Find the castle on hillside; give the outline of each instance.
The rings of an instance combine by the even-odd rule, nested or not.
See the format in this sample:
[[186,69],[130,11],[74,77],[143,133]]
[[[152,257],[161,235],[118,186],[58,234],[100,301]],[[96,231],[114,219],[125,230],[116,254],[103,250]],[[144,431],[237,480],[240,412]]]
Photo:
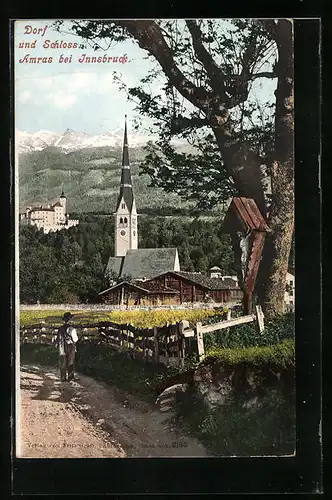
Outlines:
[[46,206],[41,205],[32,207],[27,207],[26,211],[20,214],[20,222],[26,224],[35,226],[39,229],[43,229],[43,232],[46,234],[50,232],[57,231],[78,225],[80,220],[76,219],[70,219],[67,210],[67,199],[63,191],[62,192],[58,200],[54,204]]

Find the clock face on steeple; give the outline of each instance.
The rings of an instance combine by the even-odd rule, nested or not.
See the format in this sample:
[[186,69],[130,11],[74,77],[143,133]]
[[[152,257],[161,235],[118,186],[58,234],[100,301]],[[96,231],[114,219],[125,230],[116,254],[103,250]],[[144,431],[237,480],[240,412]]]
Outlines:
[[122,237],[126,236],[126,231],[122,229],[120,232],[120,236],[124,236]]

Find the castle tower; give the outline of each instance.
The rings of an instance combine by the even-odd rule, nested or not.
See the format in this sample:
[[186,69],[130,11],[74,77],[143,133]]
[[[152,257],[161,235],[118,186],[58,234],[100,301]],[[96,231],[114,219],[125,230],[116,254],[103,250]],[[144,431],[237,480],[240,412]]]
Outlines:
[[123,149],[120,187],[120,191],[117,202],[115,216],[115,257],[119,257],[126,256],[127,250],[138,249],[138,244],[137,219],[137,214],[135,200],[133,192],[130,167],[129,162],[129,158],[126,115],[125,116],[125,123]]
[[66,213],[66,207],[67,199],[65,195],[64,196],[64,192],[62,189],[62,192],[59,198],[59,201],[61,205],[64,209],[64,213]]

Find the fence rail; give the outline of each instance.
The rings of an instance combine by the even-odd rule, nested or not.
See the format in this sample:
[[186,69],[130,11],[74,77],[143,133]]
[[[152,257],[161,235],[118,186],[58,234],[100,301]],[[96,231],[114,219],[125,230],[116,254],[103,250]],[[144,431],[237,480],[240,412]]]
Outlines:
[[[120,324],[109,321],[103,321],[94,323],[72,324],[81,334],[78,338],[80,342],[95,340],[99,343],[121,350],[129,351],[133,357],[142,357],[148,361],[160,362],[168,364],[183,364],[186,357],[196,354],[199,360],[203,359],[205,355],[204,342],[204,334],[222,330],[238,325],[256,321],[261,334],[264,330],[264,317],[260,307],[256,305],[256,314],[234,318],[230,318],[230,309],[224,321],[209,325],[196,324],[194,328],[190,328],[189,321],[181,321],[175,324],[167,324],[163,326],[148,328],[139,328],[129,324]],[[41,323],[20,327],[21,342],[52,343],[60,325]]]

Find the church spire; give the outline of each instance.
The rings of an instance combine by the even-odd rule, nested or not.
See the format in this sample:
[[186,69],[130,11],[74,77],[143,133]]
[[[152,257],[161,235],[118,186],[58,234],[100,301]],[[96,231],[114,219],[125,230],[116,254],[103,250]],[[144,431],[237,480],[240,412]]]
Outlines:
[[121,173],[120,190],[116,210],[118,210],[120,204],[122,199],[126,204],[129,211],[133,210],[132,209],[133,203],[134,198],[132,186],[131,172],[129,162],[128,140],[127,133],[127,120],[126,122],[127,115],[125,115],[125,122],[124,137],[122,159],[122,166]]
[[115,218],[115,257],[121,257],[125,256],[128,250],[136,250],[138,247],[138,239],[137,214],[134,196],[133,192],[129,159],[126,115],[125,118],[125,123],[123,147],[122,158],[120,189],[116,207]]
[[128,147],[127,128],[127,115],[125,115],[125,123],[124,136],[123,149],[122,162],[122,166],[129,166],[129,154]]

